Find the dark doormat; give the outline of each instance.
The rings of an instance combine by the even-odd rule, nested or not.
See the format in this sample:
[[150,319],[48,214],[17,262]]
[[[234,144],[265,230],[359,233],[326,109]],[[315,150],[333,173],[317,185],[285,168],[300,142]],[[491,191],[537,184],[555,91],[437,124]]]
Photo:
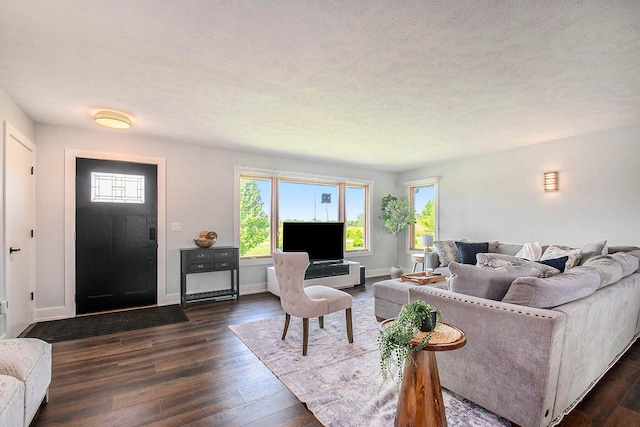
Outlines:
[[38,323],[24,336],[28,338],[38,338],[51,343],[104,335],[183,322],[190,320],[179,305],[170,306],[154,307],[80,317]]

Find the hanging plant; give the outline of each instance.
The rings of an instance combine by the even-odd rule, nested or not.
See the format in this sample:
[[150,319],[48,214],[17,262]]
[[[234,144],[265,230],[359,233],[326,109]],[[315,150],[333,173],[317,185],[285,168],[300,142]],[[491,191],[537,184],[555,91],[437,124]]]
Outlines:
[[[397,385],[402,381],[404,363],[415,363],[414,352],[419,351],[429,344],[434,329],[437,323],[441,322],[441,312],[435,307],[420,300],[416,300],[404,305],[396,319],[383,329],[378,337],[378,344],[380,352],[380,366],[384,382],[393,377],[392,369],[395,365],[398,369]],[[416,345],[411,343],[417,331],[423,330],[423,323],[429,323],[426,336]]]

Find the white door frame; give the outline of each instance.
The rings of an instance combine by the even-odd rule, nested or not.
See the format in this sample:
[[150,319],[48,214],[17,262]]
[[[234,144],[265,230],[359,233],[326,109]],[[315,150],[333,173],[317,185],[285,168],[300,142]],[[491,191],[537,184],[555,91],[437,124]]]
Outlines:
[[[35,171],[36,161],[35,155],[36,149],[35,144],[15,128],[4,120],[3,132],[2,161],[2,205],[0,212],[2,219],[2,225],[0,239],[4,253],[0,262],[2,263],[0,270],[2,277],[2,293],[0,296],[0,300],[7,300],[8,296],[9,281],[8,268],[10,261],[10,256],[6,239],[7,216],[6,207],[6,191],[7,179],[6,164],[10,159],[7,158],[7,147],[10,138],[14,139],[31,151],[32,155],[32,165]],[[28,263],[29,267],[29,288],[26,292],[35,292],[36,260],[36,243],[35,236],[29,240],[30,250],[25,250],[29,259]],[[27,213],[30,217],[30,222],[34,230],[36,225],[35,219],[36,211],[36,191],[35,174],[31,180],[32,192],[32,202],[31,200],[32,212]],[[0,338],[5,338],[9,330],[8,313],[0,316]],[[35,315],[35,301],[32,301],[30,318],[30,322],[33,322]],[[10,306],[7,311],[11,311]]]
[[166,291],[166,159],[117,153],[83,150],[65,149],[65,229],[64,233],[65,241],[65,317],[72,317],[76,316],[75,293],[75,264],[76,260],[75,253],[75,236],[76,218],[75,214],[76,200],[76,158],[83,158],[131,162],[157,165],[157,242],[158,246],[157,253],[157,302],[158,306],[166,305],[175,303],[172,298],[168,298]]

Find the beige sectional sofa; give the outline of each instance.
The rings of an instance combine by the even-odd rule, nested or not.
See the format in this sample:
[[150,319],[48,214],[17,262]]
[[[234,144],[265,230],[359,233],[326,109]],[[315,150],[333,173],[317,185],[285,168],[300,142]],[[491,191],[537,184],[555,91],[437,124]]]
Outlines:
[[[513,244],[509,251],[493,257],[495,275],[489,271],[492,267],[467,266],[460,268],[458,261],[446,266],[436,266],[436,271],[450,273],[449,286],[458,281],[458,293],[445,286],[440,287],[408,285],[396,291],[396,297],[402,298],[400,292],[407,294],[408,300],[423,300],[441,310],[443,321],[461,328],[467,334],[467,343],[462,349],[437,354],[441,383],[446,388],[523,427],[537,427],[555,425],[574,407],[640,335],[640,277],[639,266],[640,250],[631,247],[609,248],[600,253],[589,251],[594,245],[585,246],[585,260],[575,259],[575,266],[562,273],[536,267],[516,260],[515,265],[505,264],[518,246]],[[376,316],[382,318],[393,317],[393,311],[383,299],[376,301]],[[510,275],[516,270],[531,272],[531,267],[536,271],[513,279]],[[388,297],[393,288],[382,286],[377,295]]]

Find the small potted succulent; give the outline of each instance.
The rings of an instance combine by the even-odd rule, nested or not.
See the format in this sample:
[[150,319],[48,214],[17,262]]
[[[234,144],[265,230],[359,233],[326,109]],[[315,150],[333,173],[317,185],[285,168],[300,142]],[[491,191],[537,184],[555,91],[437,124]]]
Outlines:
[[[419,351],[429,344],[434,329],[437,323],[441,322],[441,312],[436,308],[420,300],[416,300],[404,305],[396,320],[385,322],[378,339],[378,344],[380,352],[380,364],[383,380],[393,378],[391,367],[398,366],[398,384],[402,379],[404,362],[415,363],[413,352]],[[412,340],[418,331],[428,332],[418,345],[412,344]]]

